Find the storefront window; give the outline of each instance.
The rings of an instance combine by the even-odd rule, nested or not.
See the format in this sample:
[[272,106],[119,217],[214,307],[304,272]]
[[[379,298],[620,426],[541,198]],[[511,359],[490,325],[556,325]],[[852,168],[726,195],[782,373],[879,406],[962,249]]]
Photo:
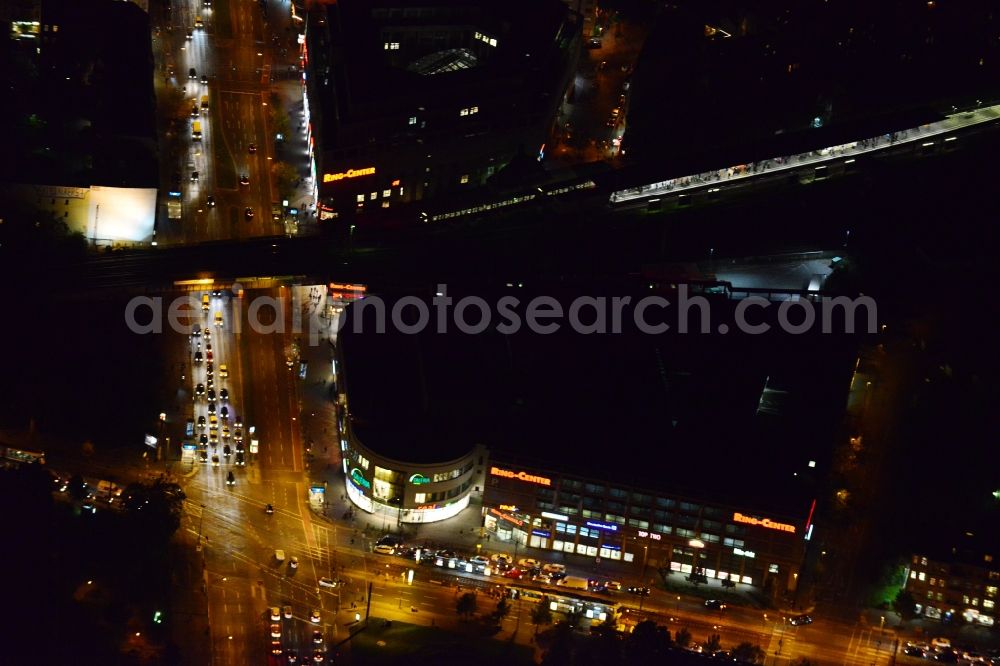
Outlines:
[[554,540],[552,544],[552,548],[553,550],[562,551],[564,548],[564,542],[559,540]]
[[633,562],[634,558],[634,554],[632,553],[627,553],[627,551],[624,555],[624,561],[627,562]]

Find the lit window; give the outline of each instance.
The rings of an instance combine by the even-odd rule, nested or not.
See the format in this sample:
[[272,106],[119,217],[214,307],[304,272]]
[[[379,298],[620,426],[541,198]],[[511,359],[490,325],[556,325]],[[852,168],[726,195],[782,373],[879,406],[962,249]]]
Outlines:
[[921,560],[921,565],[926,566],[927,564],[927,559],[926,557],[922,557]]
[[359,194],[356,198],[358,203],[363,203],[365,199],[363,194]]
[[918,575],[918,580],[921,581],[925,581],[926,577],[926,575],[924,572],[920,572]]
[[469,179],[469,175],[467,174],[463,174],[460,179],[460,183],[464,184],[468,183]]
[[995,586],[988,586],[984,589],[987,596],[993,597],[997,596],[998,588]]
[[469,111],[470,115],[478,113],[479,109],[478,110],[478,106],[472,106]]
[[933,577],[931,578],[930,579],[930,584],[931,586],[935,586],[937,583],[937,579]]
[[465,116],[469,115],[469,109],[467,108],[463,108],[461,109],[460,110],[460,116]]
[[410,116],[408,120],[408,124],[411,125],[415,125],[417,122],[417,117],[415,116]]
[[979,605],[979,599],[977,598],[973,598],[971,603],[974,607]]
[[491,38],[489,41],[489,45],[492,47],[496,47],[497,45],[497,41],[495,38]]
[[941,593],[937,593],[936,596],[937,601],[943,601],[943,596]]
[[371,192],[370,195],[370,200],[374,200],[377,199],[378,192]]
[[384,191],[383,189],[382,197],[385,198],[390,196],[392,190],[386,189]]
[[418,504],[422,504],[426,502],[426,493],[415,493],[414,498],[414,502]]
[[390,46],[391,45],[387,42],[385,43],[384,44],[384,50],[389,50]]
[[394,43],[390,43],[390,50],[399,50],[400,46],[400,44],[395,42]]
[[390,206],[390,202],[388,201],[382,201],[382,203],[381,207],[384,208],[389,208]]
[[482,34],[478,32],[476,32],[474,33],[474,37],[477,41],[478,40],[482,39]]
[[933,600],[934,596],[934,592],[930,591],[927,592],[927,597],[929,600]]
[[988,599],[984,599],[983,602],[983,608],[986,609],[993,609],[995,605],[995,601]]
[[404,194],[404,188],[402,187],[400,187],[398,192],[400,196],[403,196]]
[[910,576],[911,579],[916,579],[917,575],[916,571],[911,571]]
[[970,603],[969,597],[967,595],[963,595],[963,603],[967,605]]

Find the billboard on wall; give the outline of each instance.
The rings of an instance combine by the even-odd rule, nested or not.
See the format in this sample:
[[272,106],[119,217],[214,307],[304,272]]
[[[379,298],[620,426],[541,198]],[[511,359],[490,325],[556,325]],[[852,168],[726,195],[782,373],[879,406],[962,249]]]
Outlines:
[[152,241],[156,212],[157,190],[153,188],[128,188],[97,186],[91,186],[90,191],[88,213],[85,235],[94,242],[148,242]]

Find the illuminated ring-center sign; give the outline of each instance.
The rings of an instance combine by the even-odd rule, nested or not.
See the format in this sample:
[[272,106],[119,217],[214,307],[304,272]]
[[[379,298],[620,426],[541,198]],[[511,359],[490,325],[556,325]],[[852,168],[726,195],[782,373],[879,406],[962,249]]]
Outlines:
[[357,484],[367,489],[371,489],[371,484],[363,475],[361,471],[357,468],[353,468],[350,473],[350,478]]
[[323,175],[323,181],[324,183],[370,175],[374,175],[376,171],[375,167],[368,167],[360,169],[350,169],[344,172],[332,173],[327,173]]

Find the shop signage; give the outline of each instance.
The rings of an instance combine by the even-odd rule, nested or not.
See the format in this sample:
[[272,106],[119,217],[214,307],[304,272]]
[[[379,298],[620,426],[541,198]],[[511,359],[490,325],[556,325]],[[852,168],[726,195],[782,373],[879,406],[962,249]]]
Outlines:
[[490,472],[492,475],[519,480],[524,482],[533,483],[545,486],[551,486],[552,482],[550,478],[529,474],[523,471],[514,472],[514,471],[493,466]]
[[781,523],[776,522],[766,518],[761,519],[736,512],[733,516],[734,522],[763,527],[770,529],[791,533],[795,533],[796,529],[794,525]]
[[620,546],[604,543],[605,544],[601,544],[600,548],[602,549],[613,550],[621,550]]
[[549,532],[544,531],[540,530],[532,530],[532,534],[538,536],[546,538],[548,538],[551,536]]
[[500,504],[499,507],[500,510],[504,511],[517,512],[517,506],[510,504]]
[[420,485],[430,483],[430,479],[420,474],[414,474],[409,478],[409,482],[414,485]]
[[594,521],[587,521],[586,524],[589,527],[605,530],[616,532],[618,531],[618,524],[613,524]]
[[365,488],[371,489],[371,484],[363,475],[361,471],[357,468],[352,468],[350,475],[351,479],[357,484]]
[[540,513],[542,517],[551,519],[559,521],[568,521],[569,517],[565,515],[548,512],[544,511]]
[[421,505],[417,507],[417,510],[422,511],[428,510],[432,510],[438,508],[438,504],[424,504],[426,505]]
[[740,548],[734,548],[733,553],[738,556],[742,556],[747,558],[754,559],[755,557],[755,551],[750,551],[744,550]]
[[375,175],[375,167],[367,167],[360,169],[350,169],[344,172],[334,173],[328,173],[323,175],[323,183],[330,182],[370,175]]
[[501,512],[496,509],[491,508],[490,511],[491,514],[501,518],[510,522],[520,527],[524,525],[524,521],[521,520],[513,516]]
[[659,534],[641,530],[638,531],[638,536],[644,538],[648,538],[652,540],[656,540],[658,541],[662,539],[662,536]]

